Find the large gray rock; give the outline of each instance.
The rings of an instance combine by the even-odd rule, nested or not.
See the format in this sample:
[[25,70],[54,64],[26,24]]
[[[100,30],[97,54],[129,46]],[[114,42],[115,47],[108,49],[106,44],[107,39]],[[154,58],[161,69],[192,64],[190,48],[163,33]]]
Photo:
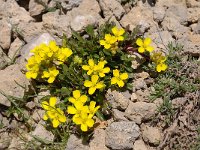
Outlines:
[[125,110],[127,107],[129,103],[129,99],[128,99],[121,93],[115,90],[113,91],[110,90],[112,89],[109,89],[106,94],[106,98],[111,105],[113,109],[114,108],[121,110]]
[[[3,93],[0,93],[0,104],[2,104],[6,106],[11,106],[11,104],[7,96],[11,96],[21,98],[23,98],[24,94],[24,92],[26,92],[24,88],[21,87],[26,87],[28,89],[29,82],[26,78],[25,75],[18,69],[20,68],[19,65],[15,64],[16,65],[9,66],[3,70],[0,71],[0,91]],[[20,85],[22,86],[19,86]]]
[[55,41],[55,39],[48,33],[44,33],[38,36],[33,39],[21,49],[20,53],[22,56],[21,60],[22,58],[23,60],[26,59],[26,60],[31,56],[30,51],[31,50],[35,47],[41,44],[42,43],[48,44],[49,42],[53,40]]
[[82,143],[82,139],[80,138],[79,138],[73,134],[71,134],[68,140],[67,145],[65,150],[89,150],[89,146],[85,144]]
[[114,122],[107,127],[106,132],[106,146],[112,149],[119,150],[123,150],[132,149],[133,145],[133,142],[138,138],[140,134],[140,130],[138,126],[138,125],[135,124],[135,122],[125,121],[121,121],[123,122]]
[[0,18],[5,18],[7,21],[13,25],[16,25],[20,23],[21,22],[29,22],[34,21],[34,20],[24,8],[19,6],[16,1],[17,0],[8,0],[5,2],[1,0],[0,3]]
[[103,11],[104,16],[107,18],[109,18],[113,16],[114,15],[118,21],[119,19],[120,21],[121,16],[125,13],[125,11],[122,6],[118,1],[114,0],[99,0],[99,2],[100,6]]
[[0,41],[0,46],[4,49],[9,49],[11,42],[11,24],[10,24],[4,19],[2,20],[0,20],[0,30],[1,28],[0,33],[0,38],[1,36]]
[[155,104],[151,103],[142,102],[138,102],[132,103],[134,102],[129,102],[128,108],[127,108],[125,112],[127,117],[131,120],[136,122],[137,124],[141,124],[142,121],[147,120],[148,120],[155,115],[157,107]]
[[105,130],[101,129],[95,129],[94,132],[93,137],[92,137],[90,142],[89,145],[90,146],[89,150],[109,150],[105,145],[105,140],[106,134]]
[[[41,0],[41,3],[36,2],[36,0],[30,0],[29,3],[29,12],[31,16],[36,16],[42,13],[45,9],[45,7],[43,6],[46,5],[47,7],[48,0]],[[42,2],[44,5],[41,4]]]

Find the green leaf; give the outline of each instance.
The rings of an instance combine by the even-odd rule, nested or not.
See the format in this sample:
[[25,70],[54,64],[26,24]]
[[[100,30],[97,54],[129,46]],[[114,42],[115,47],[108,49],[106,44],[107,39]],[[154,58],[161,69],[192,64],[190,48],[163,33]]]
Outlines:
[[96,115],[101,121],[105,121],[104,115],[98,110],[96,113]]
[[90,26],[87,26],[85,30],[88,34],[89,36],[94,37],[95,36],[94,33],[94,29],[92,25],[88,25]]
[[61,91],[62,96],[70,96],[71,92],[70,88],[64,87],[63,88],[62,86]]

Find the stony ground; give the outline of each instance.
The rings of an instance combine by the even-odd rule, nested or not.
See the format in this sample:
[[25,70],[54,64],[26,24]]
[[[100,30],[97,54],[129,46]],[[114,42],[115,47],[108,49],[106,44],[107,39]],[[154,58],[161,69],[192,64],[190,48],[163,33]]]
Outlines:
[[[53,141],[54,135],[42,126],[43,122],[41,118],[44,112],[40,108],[37,103],[40,98],[48,93],[44,91],[37,96],[31,99],[24,94],[32,89],[30,82],[26,79],[23,73],[25,61],[29,54],[30,49],[42,42],[47,42],[54,39],[59,43],[64,32],[70,38],[72,29],[81,33],[88,24],[98,25],[102,24],[109,20],[115,22],[117,26],[132,30],[137,26],[141,28],[141,33],[153,39],[154,45],[157,49],[166,51],[169,42],[182,44],[184,46],[181,53],[189,54],[194,57],[199,61],[200,51],[200,0],[128,0],[89,0],[0,0],[0,69],[0,149],[23,149],[24,143],[33,140],[33,136],[38,136],[42,139]],[[120,93],[116,91],[108,91],[106,98],[111,104],[113,117],[107,121],[102,123],[95,131],[89,143],[83,144],[81,140],[72,134],[66,144],[66,150],[107,150],[111,149],[124,150],[128,149],[139,150],[159,150],[163,149],[168,150],[174,149],[186,150],[191,149],[191,145],[194,145],[195,141],[198,137],[197,128],[200,124],[199,91],[195,93],[188,93],[185,97],[181,97],[171,100],[174,108],[179,108],[174,119],[169,126],[163,125],[163,115],[158,113],[157,108],[164,102],[161,98],[157,99],[153,102],[148,99],[150,94],[152,79],[147,72],[138,72],[135,75],[133,93],[126,92]],[[29,99],[29,101],[24,108],[16,109],[16,101],[20,102]],[[31,126],[29,129],[23,122],[20,114],[21,112]],[[138,61],[133,61],[133,68],[138,68]],[[200,75],[200,66],[194,68]],[[159,120],[151,119],[158,115]],[[18,97],[14,102],[13,98]]]

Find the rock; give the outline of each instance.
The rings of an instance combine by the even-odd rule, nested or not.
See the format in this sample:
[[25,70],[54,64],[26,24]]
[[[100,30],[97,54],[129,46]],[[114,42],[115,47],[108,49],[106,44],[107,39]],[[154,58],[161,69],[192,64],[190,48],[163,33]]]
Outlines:
[[188,13],[187,20],[188,22],[193,23],[197,22],[200,17],[199,11],[200,13],[200,8],[188,8],[187,11],[188,9]]
[[167,4],[166,1],[161,0],[157,0],[156,5],[158,7],[162,7],[169,8],[171,6],[175,4],[181,4],[185,6],[186,6],[186,0],[168,0]]
[[[0,71],[1,76],[0,77],[0,89],[3,93],[0,94],[0,104],[2,104],[6,106],[11,106],[11,104],[6,95],[10,95],[14,97],[22,98],[23,97],[25,92],[26,92],[24,88],[21,87],[28,87],[29,83],[25,76],[19,69],[20,68],[19,65],[16,64],[14,65],[9,66],[3,70]],[[20,85],[22,86],[19,86]]]
[[191,34],[187,36],[186,39],[185,39],[182,41],[179,42],[184,42],[183,53],[192,55],[193,56],[198,56],[196,57],[200,56],[200,44],[199,46],[200,40],[200,34]]
[[43,116],[45,112],[44,110],[39,109],[35,109],[33,113],[32,118],[34,121],[39,122],[41,119],[42,121]]
[[181,4],[177,4],[175,5],[176,4],[172,5],[167,9],[166,13],[166,17],[174,18],[175,19],[179,21],[181,25],[187,25],[187,16],[188,18],[187,14],[187,10],[186,6],[185,6]]
[[[31,16],[36,16],[42,13],[45,9],[44,5],[45,5],[47,6],[48,0],[40,0],[40,3],[39,3],[35,0],[30,0],[29,3],[29,12]],[[42,2],[43,4],[43,5],[41,4]]]
[[148,150],[148,149],[144,142],[142,141],[144,140],[136,140],[133,147],[133,150]]
[[137,95],[137,100],[140,101],[145,102],[149,102],[149,99],[150,93],[149,89],[144,89],[146,90],[138,90],[134,93]]
[[200,34],[200,16],[197,24],[194,29],[194,33],[199,34]]
[[2,1],[0,3],[1,3],[0,8],[0,18],[5,18],[10,24],[15,25],[19,24],[21,22],[29,22],[34,21],[34,20],[25,9],[19,6],[15,0],[7,0],[6,2]]
[[138,138],[140,134],[140,130],[138,126],[134,123],[136,122],[126,121],[123,121],[119,122],[114,122],[107,127],[106,132],[106,146],[112,149],[118,150],[127,149],[132,149],[133,145],[133,142]]
[[116,121],[127,121],[127,118],[124,117],[125,113],[124,115],[124,112],[122,112],[116,109],[112,109],[113,113],[113,116]]
[[0,46],[4,49],[6,50],[9,49],[11,42],[11,24],[10,24],[4,19],[2,20],[0,20],[0,26],[1,30],[0,31],[0,37],[3,37],[1,38],[0,39]]
[[187,104],[188,99],[185,97],[180,97],[176,98],[172,100],[172,104],[173,108],[178,108],[182,106],[185,106],[186,102]]
[[200,2],[197,0],[186,0],[187,7],[196,8],[196,7],[200,7]]
[[11,137],[9,136],[8,132],[1,132],[0,135],[0,149],[3,150],[7,149],[9,146],[11,141]]
[[137,99],[137,94],[136,93],[132,93],[131,97],[131,101],[134,102],[136,102],[138,98]]
[[27,44],[22,48],[20,52],[21,52],[22,58],[20,59],[26,59],[26,60],[31,56],[30,51],[31,50],[35,47],[41,44],[42,43],[48,44],[50,41],[55,40],[49,33],[44,33],[42,34],[37,37],[36,37],[33,39]]
[[157,31],[155,32],[145,34],[146,37],[150,37],[151,38],[153,42],[152,44],[155,49],[160,49],[165,52],[168,52],[165,50],[167,50],[166,46],[167,47],[169,43],[174,43],[175,41],[172,37],[171,33],[167,31],[161,31],[159,32]]
[[3,51],[0,46],[0,70],[5,68],[10,60],[7,56]]
[[154,145],[154,146],[158,146],[161,140],[161,133],[159,129],[155,127],[151,127],[146,125],[143,125],[141,128],[142,132],[142,136],[145,142],[147,142]]
[[23,23],[19,23],[18,27],[17,25],[17,31],[18,29],[17,33],[18,31],[27,43],[31,41],[30,40],[43,33],[44,32],[46,32],[43,29],[43,23],[41,22],[32,23],[22,22]]
[[22,137],[25,138],[21,135],[20,134],[21,137],[13,137],[10,144],[8,148],[10,150],[23,149],[25,149],[26,145],[25,147],[25,140],[24,142],[25,139],[22,140]]
[[71,36],[70,21],[68,16],[64,15],[59,15],[59,12],[57,11],[55,12],[49,12],[45,14],[42,16],[43,24],[44,29],[48,31],[50,33],[56,37],[60,38],[64,35],[62,34],[66,34],[67,37],[70,37]]
[[125,96],[124,98],[123,94],[115,90],[113,91],[110,90],[112,89],[109,89],[106,94],[106,98],[111,105],[113,109],[114,108],[121,110],[125,110],[127,107],[129,103],[129,101]]
[[100,15],[101,10],[97,1],[95,0],[84,0],[79,6],[79,7],[73,9],[67,13],[67,17],[69,17],[69,20],[71,28],[76,31],[82,31],[86,26],[91,25],[97,25],[102,19]]
[[85,144],[82,143],[82,139],[80,138],[79,138],[73,134],[71,134],[67,142],[67,145],[65,150],[88,150],[89,148],[89,146]]
[[29,102],[27,102],[26,107],[30,109],[31,110],[36,106],[35,102],[31,101]]
[[188,27],[186,27],[180,24],[179,20],[175,19],[177,18],[171,17],[165,17],[162,23],[161,24],[163,29],[167,31],[172,32],[172,36],[174,36],[178,39],[183,37],[183,35],[184,35],[189,32],[190,32],[190,28]]
[[137,90],[142,89],[146,89],[147,87],[147,86],[143,78],[138,78],[140,79],[136,79],[133,83],[134,88]]
[[133,7],[129,13],[123,16],[120,22],[122,26],[122,27],[126,28],[129,24],[131,32],[136,26],[140,26],[140,28],[139,28],[143,34],[147,29],[149,29],[151,27],[156,25],[156,24],[153,19],[153,12],[149,9],[137,7]]
[[67,11],[71,10],[75,7],[78,7],[83,0],[57,0],[55,1],[51,1],[48,6],[53,8],[57,6],[56,5],[57,2],[61,4],[59,5],[63,6],[61,7]]
[[131,93],[127,90],[126,91],[122,91],[121,94],[128,99],[132,98],[131,97]]
[[109,18],[113,16],[114,15],[118,21],[119,20],[120,20],[122,15],[126,12],[125,11],[122,6],[118,1],[114,0],[108,0],[110,1],[106,0],[99,0],[99,2],[100,6],[103,11],[103,15],[107,18]]
[[153,17],[154,19],[157,23],[162,22],[165,16],[165,12],[166,12],[165,8],[161,7],[154,7],[153,10]]
[[25,43],[18,38],[16,38],[11,44],[10,48],[8,52],[9,59],[10,58],[12,59],[18,56],[22,47],[24,44]]
[[145,59],[142,55],[138,53],[135,53],[131,56],[135,59],[132,61],[132,66],[130,66],[134,69],[137,69],[141,64],[145,62]]
[[109,19],[109,22],[114,22],[117,27],[118,28],[122,28],[120,24],[117,20],[115,16],[110,17],[112,18],[105,18],[103,23],[104,23],[108,20],[106,19]]
[[125,116],[129,118],[130,120],[134,121],[138,124],[141,124],[142,121],[148,120],[155,115],[156,111],[157,108],[155,104],[151,103],[142,102],[138,102],[132,103],[134,102],[129,102],[129,104],[125,112]]
[[139,70],[139,72],[136,72],[135,75],[136,78],[141,78],[145,79],[150,77],[149,73],[142,70]]
[[[40,122],[39,122],[36,127],[35,130],[30,134],[33,136],[40,138],[40,139],[45,141],[48,142],[53,142],[54,138],[54,136],[52,132],[46,130],[42,124],[44,123]],[[28,139],[29,141],[33,139],[33,137],[31,137]]]
[[89,150],[109,150],[105,145],[105,140],[106,134],[105,130],[101,129],[95,129],[94,132],[93,136],[89,144],[90,147]]

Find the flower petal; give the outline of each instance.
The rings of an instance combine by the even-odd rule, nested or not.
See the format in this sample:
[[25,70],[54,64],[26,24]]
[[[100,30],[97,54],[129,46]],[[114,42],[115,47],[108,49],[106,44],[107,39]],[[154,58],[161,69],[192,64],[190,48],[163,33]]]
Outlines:
[[89,70],[90,67],[87,65],[83,65],[82,68],[84,70]]
[[152,52],[154,49],[155,48],[151,46],[147,46],[149,47],[146,47],[146,49],[148,52]]
[[59,115],[59,118],[58,118],[60,122],[64,122],[62,123],[66,122],[67,119],[65,115]]
[[69,114],[76,114],[77,110],[72,106],[68,106],[67,111]]
[[138,50],[139,53],[144,53],[145,51],[144,47],[139,47]]
[[144,46],[146,47],[150,45],[151,43],[151,39],[149,38],[145,38],[144,41]]
[[93,127],[94,123],[94,120],[92,119],[87,119],[86,123],[88,127]]
[[112,28],[112,32],[115,36],[118,35],[118,30],[116,26]]
[[50,109],[49,108],[49,103],[45,101],[44,100],[41,104],[42,108],[46,110]]
[[100,40],[100,45],[105,45],[106,43],[106,41],[104,40]]
[[96,90],[96,87],[90,87],[88,91],[88,92],[91,96]]
[[89,59],[88,62],[89,66],[94,66],[95,64],[94,65],[94,60],[93,59]]
[[91,87],[93,84],[91,81],[87,80],[84,82],[84,86],[87,87]]
[[51,97],[49,101],[49,105],[52,107],[55,107],[56,101],[57,103],[57,98],[55,97]]
[[43,116],[43,120],[48,120],[48,117],[45,113]]
[[99,89],[103,88],[104,86],[104,84],[102,80],[100,83],[99,81],[96,85],[96,88]]
[[81,130],[85,132],[88,131],[88,128],[86,124],[81,124]]
[[117,83],[118,79],[116,77],[112,77],[111,79],[111,83],[112,85]]
[[111,70],[110,69],[109,67],[105,67],[103,70],[103,73],[107,73]]
[[93,84],[96,84],[99,78],[99,76],[97,75],[92,75],[91,80]]
[[54,128],[57,128],[58,127],[60,123],[57,119],[53,119],[52,123]]
[[139,46],[143,46],[143,40],[140,38],[139,37],[136,41],[136,44]]
[[81,117],[73,117],[72,119],[75,124],[78,124],[76,125],[82,124],[83,121]]
[[73,90],[73,96],[76,100],[77,99],[80,97],[80,91],[79,90],[75,90],[74,92]]
[[119,87],[123,87],[124,86],[124,82],[122,80],[118,80],[117,83]]
[[118,77],[119,77],[119,70],[115,69],[114,71],[113,69],[113,76]]
[[120,79],[124,80],[128,79],[128,74],[127,73],[123,73],[120,75]]
[[69,97],[68,100],[69,102],[74,103],[76,101],[73,97]]
[[88,97],[86,95],[82,95],[79,99],[81,102],[85,103],[87,101]]
[[95,101],[91,101],[89,107],[90,111],[93,110],[94,110],[96,103]]

